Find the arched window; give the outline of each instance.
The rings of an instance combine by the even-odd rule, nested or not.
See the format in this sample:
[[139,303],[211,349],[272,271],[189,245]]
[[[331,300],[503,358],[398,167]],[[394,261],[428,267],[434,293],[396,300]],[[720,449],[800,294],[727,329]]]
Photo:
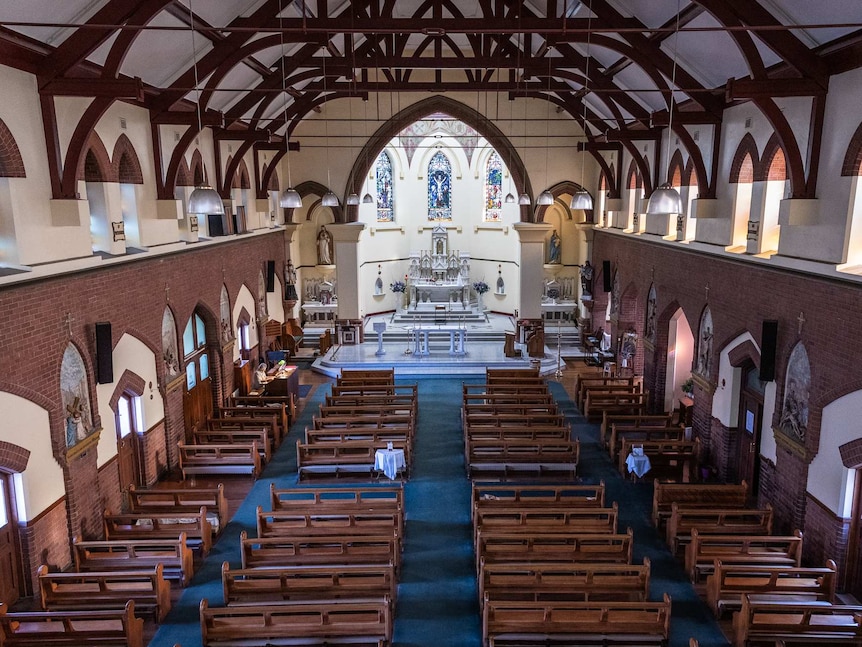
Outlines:
[[390,222],[394,221],[394,195],[392,161],[385,151],[380,153],[375,166],[377,206],[377,222]]
[[184,358],[186,362],[186,371],[187,389],[191,389],[201,381],[209,377],[208,357],[206,351],[206,331],[204,321],[196,311],[188,321],[183,332],[183,342]]
[[489,157],[486,166],[484,192],[485,200],[484,217],[484,221],[499,221],[501,216],[502,204],[502,160],[495,150]]
[[[759,236],[755,246],[747,251],[754,253],[777,252],[779,242],[780,226],[778,220],[781,200],[785,197],[789,183],[784,152],[774,135],[766,145],[761,164],[765,172],[766,187],[763,193],[763,207],[760,215]],[[750,228],[755,229],[753,223]]]
[[443,153],[438,151],[430,160],[428,168],[428,219],[432,221],[452,219],[451,198],[451,180],[452,170],[451,163]]
[[849,221],[846,244],[847,251],[846,264],[851,267],[862,263],[862,124],[860,124],[853,136],[847,150],[842,168],[842,176],[851,178],[850,189],[850,198],[847,217]]
[[729,183],[735,184],[732,227],[730,241],[737,251],[744,251],[748,241],[756,242],[758,234],[758,223],[750,223],[753,191],[753,186],[760,163],[757,147],[753,137],[748,132],[740,142],[731,164]]

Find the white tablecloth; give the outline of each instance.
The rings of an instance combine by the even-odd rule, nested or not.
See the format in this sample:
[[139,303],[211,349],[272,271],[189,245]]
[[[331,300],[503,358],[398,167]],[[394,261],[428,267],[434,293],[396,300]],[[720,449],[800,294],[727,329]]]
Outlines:
[[380,449],[375,452],[375,470],[381,471],[391,480],[395,479],[399,469],[405,468],[405,454],[403,449]]
[[651,464],[648,456],[642,454],[638,455],[631,453],[626,457],[626,464],[629,474],[634,473],[639,478],[643,477],[651,468]]

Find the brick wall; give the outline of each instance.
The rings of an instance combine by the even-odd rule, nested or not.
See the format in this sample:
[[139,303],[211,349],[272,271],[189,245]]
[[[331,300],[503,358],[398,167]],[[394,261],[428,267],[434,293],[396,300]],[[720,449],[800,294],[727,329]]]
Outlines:
[[[836,538],[843,522],[811,502],[805,492],[810,460],[819,448],[821,414],[823,407],[842,395],[862,387],[858,373],[858,363],[849,357],[850,350],[843,336],[834,334],[836,322],[862,321],[862,298],[857,284],[725,257],[711,256],[682,247],[668,245],[646,236],[623,236],[597,230],[593,242],[593,264],[600,268],[602,259],[612,260],[624,295],[636,294],[641,312],[645,309],[650,284],[655,283],[658,300],[655,309],[664,316],[659,318],[657,348],[652,358],[644,358],[645,380],[651,391],[663,390],[666,349],[660,352],[668,318],[678,303],[694,331],[704,306],[710,305],[714,327],[714,360],[712,375],[707,376],[714,385],[718,380],[718,355],[726,345],[747,330],[759,344],[763,319],[779,321],[776,368],[777,402],[782,402],[787,361],[794,345],[801,340],[805,345],[812,369],[808,432],[802,452],[793,452],[779,444],[776,462],[761,461],[759,497],[761,504],[771,503],[775,509],[776,533],[803,527],[812,557],[827,556],[839,560],[843,548]],[[712,391],[696,383],[692,430],[701,440],[720,478],[735,478],[736,429],[725,427],[712,417]],[[597,288],[592,326],[603,325],[606,295]],[[643,317],[639,315],[632,320],[639,335],[643,335]],[[780,410],[778,406],[770,426],[777,426]],[[798,319],[802,310],[805,322],[800,333]]]
[[47,564],[58,569],[67,568],[72,562],[68,529],[69,524],[65,500],[60,500],[44,511],[34,519],[24,525],[19,531],[22,562],[28,566],[22,576],[25,581],[26,589],[23,593],[31,595],[38,592],[38,581],[36,577],[36,571],[41,564]]
[[[226,285],[232,303],[243,283],[256,295],[259,274],[266,260],[274,259],[279,268],[284,260],[284,240],[281,231],[229,241],[217,246],[186,249],[181,253],[7,287],[0,290],[0,377],[0,388],[34,401],[48,409],[52,445],[55,457],[63,467],[67,495],[60,508],[34,522],[20,534],[27,571],[37,568],[45,549],[53,562],[63,567],[69,564],[69,536],[80,534],[86,538],[100,538],[102,531],[101,517],[107,501],[113,504],[119,492],[114,462],[100,474],[96,466],[96,447],[67,462],[65,455],[64,416],[60,396],[59,373],[64,350],[70,342],[77,346],[88,370],[91,403],[96,425],[100,425],[94,375],[95,341],[94,324],[98,321],[110,321],[115,343],[128,330],[161,358],[161,327],[164,308],[171,305],[181,336],[184,325],[196,307],[202,308],[218,319],[221,284]],[[148,481],[161,469],[177,463],[176,444],[184,435],[182,399],[184,384],[182,379],[165,386],[162,362],[157,360],[159,387],[165,401],[164,428],[148,436],[144,442]],[[232,357],[217,347],[211,355],[215,395],[221,398],[233,388]]]

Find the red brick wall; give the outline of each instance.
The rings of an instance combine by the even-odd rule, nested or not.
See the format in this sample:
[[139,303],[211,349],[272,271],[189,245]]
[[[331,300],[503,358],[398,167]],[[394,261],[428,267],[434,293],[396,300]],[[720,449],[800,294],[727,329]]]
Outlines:
[[23,563],[29,565],[23,576],[26,581],[27,590],[23,593],[30,594],[38,593],[38,581],[36,577],[36,571],[41,564],[46,563],[59,569],[67,568],[72,562],[68,529],[69,525],[65,501],[61,499],[25,525],[19,532]]
[[[46,548],[60,566],[68,565],[69,535],[82,534],[86,539],[102,536],[101,516],[107,500],[113,501],[120,488],[107,474],[116,472],[115,465],[101,476],[96,468],[96,447],[66,463],[65,455],[64,414],[60,398],[59,371],[64,350],[70,341],[78,347],[89,373],[91,403],[96,425],[100,424],[94,376],[95,339],[94,324],[98,321],[110,321],[115,343],[128,330],[161,357],[161,326],[165,306],[170,303],[179,327],[178,336],[197,305],[218,317],[221,286],[226,285],[232,302],[244,282],[255,294],[261,269],[266,259],[274,259],[279,267],[283,263],[284,241],[281,231],[227,242],[217,246],[186,249],[181,253],[12,286],[0,290],[0,384],[0,389],[29,399],[48,409],[52,447],[65,475],[67,496],[59,514],[55,511],[22,533],[22,550],[31,571],[39,566],[40,552]],[[176,442],[183,437],[182,380],[166,390],[162,363],[157,361],[160,393],[165,397],[164,430],[148,436],[145,443],[149,478],[155,475],[156,465],[176,464]],[[221,398],[233,388],[232,356],[223,356],[217,341],[212,349],[216,361],[211,362],[215,391]],[[57,531],[57,519],[62,517],[62,533]]]
[[[836,520],[824,512],[813,513],[804,488],[808,478],[808,462],[819,450],[821,410],[835,398],[862,387],[857,362],[850,358],[845,336],[834,334],[836,322],[862,321],[862,299],[858,285],[831,278],[780,269],[731,258],[712,256],[653,240],[648,236],[624,236],[597,230],[593,242],[593,264],[600,268],[602,259],[610,259],[619,275],[622,294],[636,294],[643,309],[651,281],[655,283],[658,299],[656,312],[663,313],[676,301],[695,331],[700,314],[708,302],[712,313],[714,328],[713,384],[718,380],[718,355],[727,344],[747,330],[759,344],[763,319],[779,321],[776,368],[777,402],[782,402],[787,361],[794,344],[803,340],[809,356],[812,373],[809,407],[809,426],[803,457],[779,446],[775,466],[766,460],[761,467],[760,499],[775,506],[777,532],[803,527],[814,554],[836,546]],[[694,432],[709,449],[709,458],[723,478],[734,478],[735,429],[727,429],[712,417],[712,393],[696,384],[693,418]],[[652,391],[663,388],[659,377],[667,354],[657,352],[652,360],[645,363],[647,384]],[[592,326],[603,325],[605,294],[598,288]],[[644,323],[640,314],[633,320],[638,333],[642,336]],[[803,310],[805,321],[800,335],[797,318]],[[659,320],[659,335],[665,334],[666,321]],[[776,426],[781,407],[777,407],[771,426]]]

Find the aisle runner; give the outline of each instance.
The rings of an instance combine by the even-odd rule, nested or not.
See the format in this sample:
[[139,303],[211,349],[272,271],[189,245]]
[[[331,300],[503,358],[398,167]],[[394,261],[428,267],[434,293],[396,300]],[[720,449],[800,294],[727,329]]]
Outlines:
[[450,379],[403,379],[398,383],[418,383],[419,411],[411,477],[405,487],[406,528],[394,632],[395,647],[478,647],[481,643],[478,599],[471,531],[470,486],[465,473],[460,412],[463,381]]

